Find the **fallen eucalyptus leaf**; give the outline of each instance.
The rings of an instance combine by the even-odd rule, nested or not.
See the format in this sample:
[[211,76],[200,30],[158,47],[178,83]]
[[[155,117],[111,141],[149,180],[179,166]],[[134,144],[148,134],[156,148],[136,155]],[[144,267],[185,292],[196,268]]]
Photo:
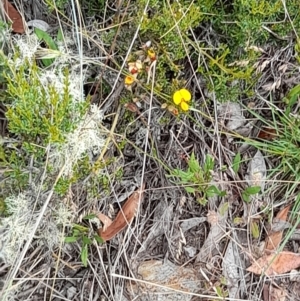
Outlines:
[[273,253],[269,255],[265,255],[260,258],[254,262],[251,266],[247,268],[247,271],[251,272],[258,275],[264,274],[268,276],[272,276],[274,275],[286,273],[294,269],[300,268],[300,254],[289,252],[284,251],[278,254]]
[[105,220],[107,222],[111,224],[108,225],[106,229],[98,229],[98,233],[100,237],[106,241],[107,241],[113,238],[117,234],[125,228],[131,221],[135,215],[139,204],[140,199],[141,200],[144,188],[144,184],[143,186],[132,194],[123,206],[120,211],[117,215],[116,217],[111,223],[108,221],[106,216],[101,213],[98,216],[101,221]]
[[11,3],[6,0],[3,0],[3,5],[6,16],[7,21],[11,21],[12,23],[12,28],[15,33],[19,33],[21,34],[25,33],[25,30],[22,17],[21,15],[15,8]]
[[247,182],[249,186],[260,186],[261,188],[261,192],[265,191],[264,190],[265,181],[266,177],[266,166],[264,158],[261,152],[258,150],[250,162],[248,168],[248,174],[246,177]]
[[227,129],[232,131],[236,130],[244,125],[246,121],[245,117],[243,116],[241,107],[238,103],[228,102],[218,106],[218,115],[221,120],[226,126]]
[[239,288],[240,286],[238,281],[241,278],[239,265],[241,260],[236,244],[231,240],[230,240],[225,253],[222,265],[223,269],[223,274],[226,280],[227,288],[228,286],[229,297],[235,299],[239,298],[240,297],[239,293],[240,289]]
[[[282,239],[283,234],[283,230],[286,228],[284,226],[283,229],[278,231],[272,227],[272,229],[268,235],[267,239],[266,240],[266,250],[272,251],[278,248]],[[280,210],[282,211],[279,211],[275,219],[279,225],[280,221],[283,225],[286,220],[290,207],[290,205]],[[274,224],[274,219],[273,222]]]

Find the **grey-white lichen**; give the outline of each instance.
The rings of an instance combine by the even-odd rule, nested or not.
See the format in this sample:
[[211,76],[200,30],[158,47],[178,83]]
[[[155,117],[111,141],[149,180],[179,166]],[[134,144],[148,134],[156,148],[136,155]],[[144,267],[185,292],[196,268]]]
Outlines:
[[62,145],[60,144],[52,148],[51,152],[50,161],[52,166],[59,170],[63,168],[63,176],[72,176],[74,165],[82,158],[87,155],[97,154],[104,148],[105,139],[103,135],[100,130],[99,125],[103,118],[103,113],[96,105],[92,105],[89,112],[83,120],[79,123],[77,128],[72,132],[68,134],[66,138],[66,142]]
[[2,218],[1,221],[1,242],[0,257],[8,264],[13,264],[14,261],[19,252],[20,249],[24,243],[28,238],[32,230],[32,225],[31,220],[33,216],[32,210],[34,203],[34,199],[25,193],[21,193],[15,196],[11,196],[5,199],[5,201],[7,208],[8,217]]
[[[83,92],[83,83],[85,79],[84,74],[85,70],[79,67],[84,63],[77,59],[75,55],[69,55],[70,51],[68,48],[64,50],[61,44],[60,51],[65,54],[60,57],[55,58],[54,64],[45,70],[39,68],[38,73],[41,89],[47,89],[51,84],[60,96],[67,91],[72,100],[70,121],[75,123],[75,129],[69,133],[65,133],[64,142],[49,145],[49,161],[44,164],[51,165],[52,171],[57,172],[62,170],[61,175],[65,177],[71,177],[73,173],[74,167],[78,161],[86,156],[93,156],[101,152],[105,143],[105,137],[99,128],[103,118],[103,112],[95,105],[91,105],[88,112],[78,121],[82,114],[78,110],[78,105],[85,103],[85,96]],[[5,199],[8,216],[1,219],[0,230],[1,235],[0,240],[0,257],[8,264],[13,264],[33,231],[35,231],[34,239],[46,245],[48,250],[61,246],[63,239],[63,227],[71,224],[73,214],[64,202],[53,204],[47,208],[45,215],[48,219],[43,219],[36,228],[36,224],[39,211],[45,200],[37,195],[42,196],[45,182],[51,183],[52,178],[47,179],[47,173],[43,183],[30,183],[42,189],[38,193],[25,191],[17,195],[13,195]],[[14,38],[14,43],[17,47],[19,54],[17,58],[9,58],[9,62],[17,69],[24,64],[25,60],[29,63],[35,61],[35,55],[40,46],[40,43],[35,35],[25,36]],[[65,89],[66,80],[64,71],[68,67],[68,89]],[[74,112],[72,112],[72,107],[74,107]],[[53,173],[49,176],[53,178]]]

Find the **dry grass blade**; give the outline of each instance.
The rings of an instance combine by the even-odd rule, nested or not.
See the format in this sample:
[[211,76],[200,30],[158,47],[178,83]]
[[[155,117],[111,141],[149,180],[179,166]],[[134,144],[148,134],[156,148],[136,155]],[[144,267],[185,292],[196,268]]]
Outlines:
[[[107,241],[113,238],[117,234],[125,228],[132,220],[135,215],[140,201],[142,197],[143,190],[145,185],[143,184],[141,188],[134,192],[128,199],[114,220],[105,230],[101,229],[98,230],[99,234],[100,237]],[[102,216],[98,218],[102,221],[103,214],[101,214]]]

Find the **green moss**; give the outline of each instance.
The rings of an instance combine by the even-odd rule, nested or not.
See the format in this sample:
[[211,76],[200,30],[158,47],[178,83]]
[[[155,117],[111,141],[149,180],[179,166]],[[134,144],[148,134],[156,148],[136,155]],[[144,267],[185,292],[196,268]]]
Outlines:
[[0,217],[6,214],[6,205],[4,199],[3,200],[0,196]]
[[26,169],[28,157],[26,153],[22,149],[18,149],[19,145],[18,143],[11,143],[9,147],[5,147],[4,145],[0,145],[0,168],[3,172],[4,180],[0,182],[0,191],[4,192],[8,191],[12,186],[14,190],[15,189],[23,190],[26,186],[27,188],[29,175]]
[[56,185],[55,184],[54,190],[58,195],[62,197],[66,195],[69,189],[71,184],[71,180],[67,178],[62,178],[64,177],[60,178]]

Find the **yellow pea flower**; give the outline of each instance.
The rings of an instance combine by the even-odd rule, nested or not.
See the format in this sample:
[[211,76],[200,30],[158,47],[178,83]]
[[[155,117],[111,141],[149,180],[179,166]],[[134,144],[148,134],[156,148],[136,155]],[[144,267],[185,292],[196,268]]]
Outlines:
[[189,104],[188,104],[191,100],[191,93],[186,89],[179,89],[181,90],[177,90],[173,95],[173,101],[176,105],[180,105],[181,109],[184,111],[188,111],[189,109]]
[[188,111],[189,110],[189,106],[186,102],[182,102],[181,101],[180,106],[183,111]]
[[156,55],[155,51],[151,48],[147,50],[147,54],[151,61],[157,60],[156,59]]
[[133,84],[134,80],[135,82],[135,77],[133,76],[126,76],[124,81],[125,83],[125,85],[129,85]]
[[138,74],[136,72],[135,74],[129,75],[125,77],[124,82],[125,85],[124,85],[126,89],[131,91],[132,90],[132,86],[136,80]]

